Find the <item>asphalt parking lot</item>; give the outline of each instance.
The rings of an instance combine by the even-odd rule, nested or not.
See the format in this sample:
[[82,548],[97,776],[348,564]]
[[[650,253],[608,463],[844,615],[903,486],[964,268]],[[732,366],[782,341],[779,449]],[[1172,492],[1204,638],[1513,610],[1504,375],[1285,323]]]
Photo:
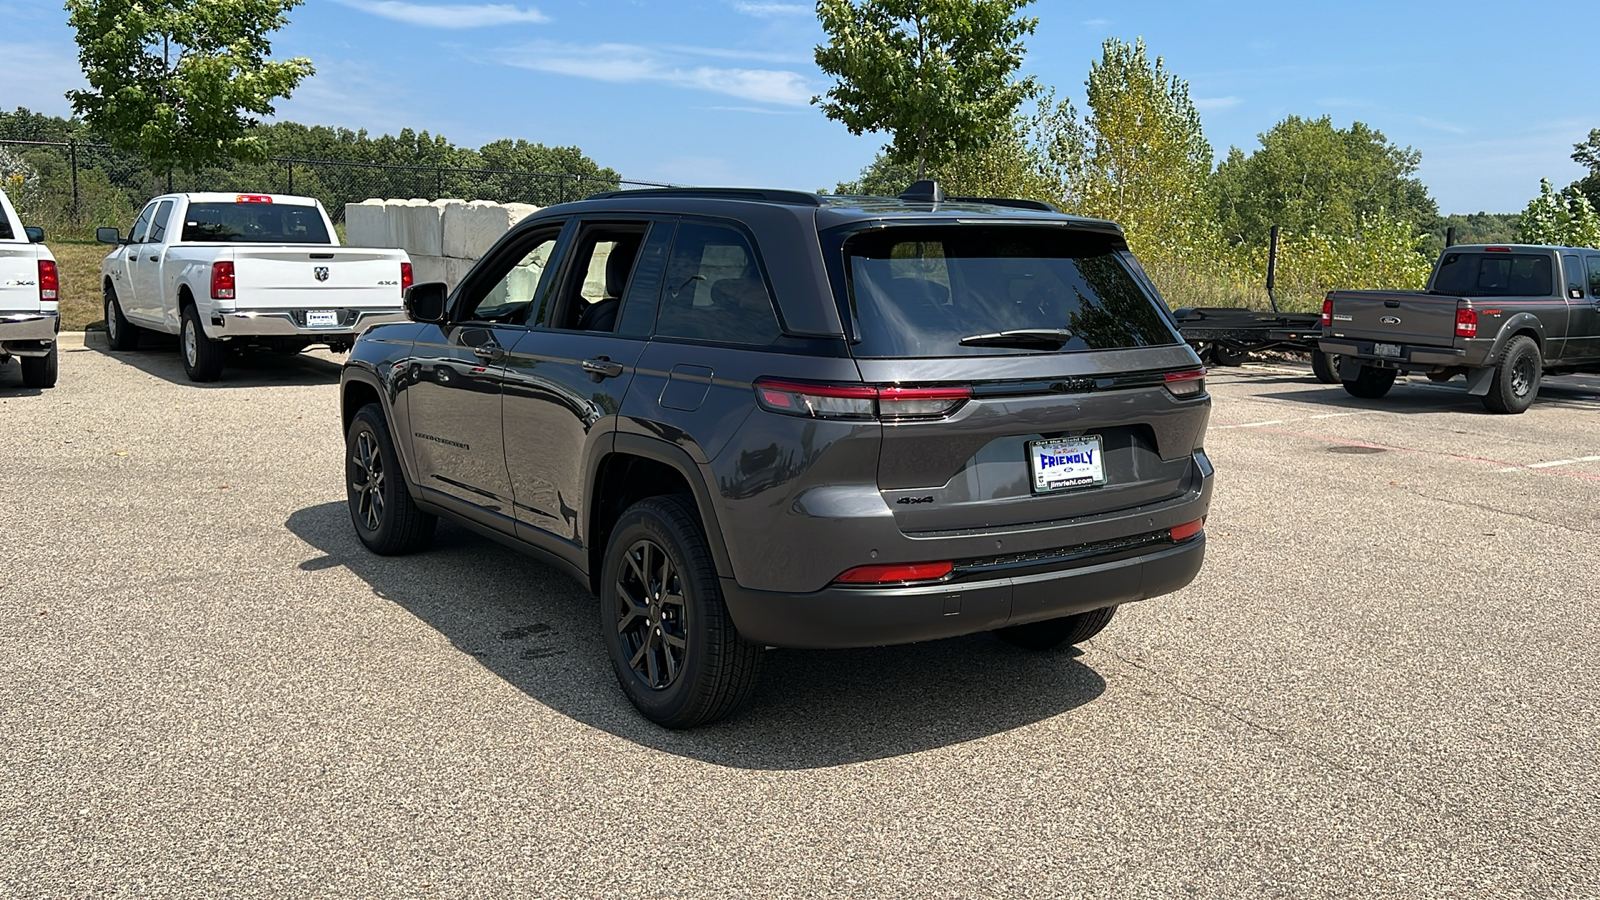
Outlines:
[[320,353],[249,363],[215,386],[189,385],[173,351],[112,354],[68,338],[57,389],[25,390],[13,362],[0,373],[0,897],[157,896],[1596,897],[1600,887],[1600,378],[1553,379],[1525,416],[1491,416],[1456,383],[1403,382],[1383,401],[1358,403],[1293,362],[1213,371],[1210,452],[1219,472],[1205,571],[1182,593],[1124,608],[1107,631],[1080,651],[1030,655],[985,636],[888,649],[824,652],[772,651],[758,696],[739,718],[694,732],[665,732],[638,717],[616,687],[599,640],[596,602],[554,570],[448,525],[428,554],[383,560],[363,551],[345,518],[336,396],[338,358]]

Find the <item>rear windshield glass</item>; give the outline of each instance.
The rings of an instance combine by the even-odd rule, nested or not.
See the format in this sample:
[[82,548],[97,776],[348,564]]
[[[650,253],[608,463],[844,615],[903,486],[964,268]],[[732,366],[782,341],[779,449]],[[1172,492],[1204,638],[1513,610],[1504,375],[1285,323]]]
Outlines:
[[313,206],[260,203],[194,203],[188,207],[181,238],[185,242],[217,242],[311,244],[331,244],[322,214]]
[[[862,357],[934,357],[1120,349],[1179,343],[1179,338],[1121,258],[1122,244],[1112,238],[1052,228],[927,226],[896,228],[857,234],[844,245],[851,308],[860,340],[854,352]],[[1025,332],[1014,336],[996,336],[1003,332]]]
[[1445,253],[1442,260],[1432,289],[1438,293],[1459,296],[1548,296],[1553,293],[1553,279],[1551,257],[1546,255],[1487,252]]

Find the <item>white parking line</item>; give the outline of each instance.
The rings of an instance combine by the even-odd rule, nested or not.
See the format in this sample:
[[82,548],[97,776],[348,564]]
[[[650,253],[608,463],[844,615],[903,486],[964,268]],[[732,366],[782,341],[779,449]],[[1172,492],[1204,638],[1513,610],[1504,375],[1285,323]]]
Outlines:
[[1537,469],[1554,468],[1576,463],[1600,461],[1600,454],[1582,457],[1550,461],[1507,467],[1497,470],[1501,472],[1512,472],[1527,469]]
[[1344,413],[1339,413],[1315,415],[1307,417],[1310,419],[1327,419],[1359,415],[1362,413],[1349,412]]
[[1229,425],[1212,426],[1207,430],[1223,430],[1239,428],[1252,428],[1273,425],[1283,424],[1282,420],[1271,420],[1267,421]]

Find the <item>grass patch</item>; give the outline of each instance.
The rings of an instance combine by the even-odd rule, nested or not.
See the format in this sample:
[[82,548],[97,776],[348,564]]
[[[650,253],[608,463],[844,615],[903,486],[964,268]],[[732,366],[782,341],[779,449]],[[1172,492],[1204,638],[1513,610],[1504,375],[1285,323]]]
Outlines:
[[82,241],[66,241],[57,239],[47,243],[56,260],[60,281],[60,303],[61,327],[63,331],[81,331],[90,326],[103,327],[104,316],[100,274],[102,260],[111,248],[107,245]]

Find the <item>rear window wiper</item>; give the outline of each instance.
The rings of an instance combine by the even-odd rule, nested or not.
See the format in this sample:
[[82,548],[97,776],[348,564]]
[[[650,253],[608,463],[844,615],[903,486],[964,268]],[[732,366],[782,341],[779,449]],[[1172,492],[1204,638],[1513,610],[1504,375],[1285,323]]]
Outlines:
[[1059,348],[1072,340],[1076,336],[1072,331],[1065,329],[1018,329],[999,332],[970,335],[960,339],[959,343],[964,346],[1047,346]]

